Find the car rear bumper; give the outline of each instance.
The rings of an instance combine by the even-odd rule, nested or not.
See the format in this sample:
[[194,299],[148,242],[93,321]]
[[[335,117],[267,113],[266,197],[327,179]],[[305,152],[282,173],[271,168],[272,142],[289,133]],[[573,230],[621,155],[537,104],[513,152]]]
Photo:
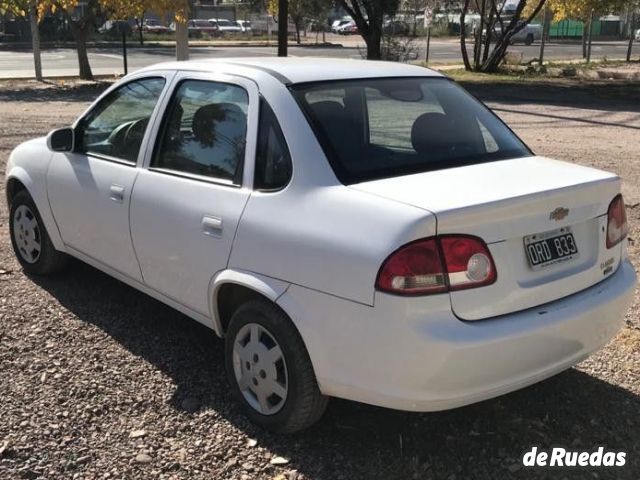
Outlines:
[[481,321],[465,322],[453,316],[447,294],[413,299],[377,293],[375,307],[369,307],[292,285],[278,302],[294,319],[308,348],[321,389],[325,394],[396,409],[416,411],[433,411],[449,409],[491,398],[537,382],[576,364],[609,341],[620,328],[634,292],[636,274],[630,262],[626,259],[611,277],[588,289],[553,302],[523,311]]

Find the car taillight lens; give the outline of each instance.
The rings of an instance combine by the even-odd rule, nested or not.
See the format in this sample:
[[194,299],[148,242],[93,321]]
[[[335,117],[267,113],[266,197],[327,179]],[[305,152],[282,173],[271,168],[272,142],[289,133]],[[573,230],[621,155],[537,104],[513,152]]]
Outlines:
[[608,218],[606,241],[606,247],[609,249],[621,242],[628,235],[628,228],[626,214],[626,209],[624,204],[624,200],[621,194],[618,194],[612,201],[609,206],[607,214]]
[[377,289],[392,293],[404,295],[423,295],[477,287],[494,283],[497,275],[494,263],[486,245],[480,238],[460,235],[447,235],[419,240],[405,245],[389,256],[380,269],[376,284]]
[[440,238],[450,286],[450,290],[459,290],[487,285],[495,282],[497,275],[493,260],[484,241],[476,237],[466,236],[444,236]]
[[440,257],[440,250],[435,238],[431,238],[413,242],[402,247],[388,257],[380,269],[377,280],[377,288],[389,292],[410,295],[416,295],[445,292],[447,288],[445,282],[442,261]]

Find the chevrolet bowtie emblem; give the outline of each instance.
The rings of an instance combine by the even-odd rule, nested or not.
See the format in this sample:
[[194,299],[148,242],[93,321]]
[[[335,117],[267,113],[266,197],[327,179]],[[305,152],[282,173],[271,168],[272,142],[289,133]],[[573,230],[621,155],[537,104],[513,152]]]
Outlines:
[[550,213],[549,218],[549,219],[559,221],[565,218],[569,213],[569,209],[567,208],[562,207],[558,207]]

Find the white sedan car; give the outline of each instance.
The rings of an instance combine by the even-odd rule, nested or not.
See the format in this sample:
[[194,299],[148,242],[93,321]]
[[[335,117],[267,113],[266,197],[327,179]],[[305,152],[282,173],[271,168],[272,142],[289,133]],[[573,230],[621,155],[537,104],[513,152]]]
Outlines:
[[11,237],[17,258],[28,274],[49,274],[63,266],[67,254],[76,257],[179,310],[225,337],[226,368],[231,389],[252,420],[274,431],[291,432],[308,426],[321,417],[330,395],[402,410],[431,411],[454,408],[513,391],[569,368],[605,344],[619,329],[635,288],[636,275],[626,253],[627,226],[620,178],[610,173],[536,156],[489,110],[446,77],[422,67],[390,63],[308,58],[282,58],[167,63],[145,68],[113,85],[72,125],[18,146],[11,154],[6,171]]

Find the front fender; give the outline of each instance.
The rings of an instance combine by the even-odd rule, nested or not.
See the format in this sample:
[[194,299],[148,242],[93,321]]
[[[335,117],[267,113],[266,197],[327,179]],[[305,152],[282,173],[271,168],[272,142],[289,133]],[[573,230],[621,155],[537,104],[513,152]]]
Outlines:
[[284,281],[262,275],[249,271],[229,269],[225,269],[217,273],[211,280],[209,286],[209,306],[211,318],[213,319],[213,328],[217,335],[223,336],[222,328],[218,310],[218,294],[222,286],[229,283],[243,286],[252,290],[264,296],[275,303],[281,295],[285,293],[290,284]]
[[46,146],[46,139],[43,137],[25,142],[14,149],[9,158],[6,169],[6,185],[12,178],[18,181],[26,188],[36,205],[48,234],[55,248],[60,251],[66,251],[48,200],[46,180],[48,167],[53,154]]

